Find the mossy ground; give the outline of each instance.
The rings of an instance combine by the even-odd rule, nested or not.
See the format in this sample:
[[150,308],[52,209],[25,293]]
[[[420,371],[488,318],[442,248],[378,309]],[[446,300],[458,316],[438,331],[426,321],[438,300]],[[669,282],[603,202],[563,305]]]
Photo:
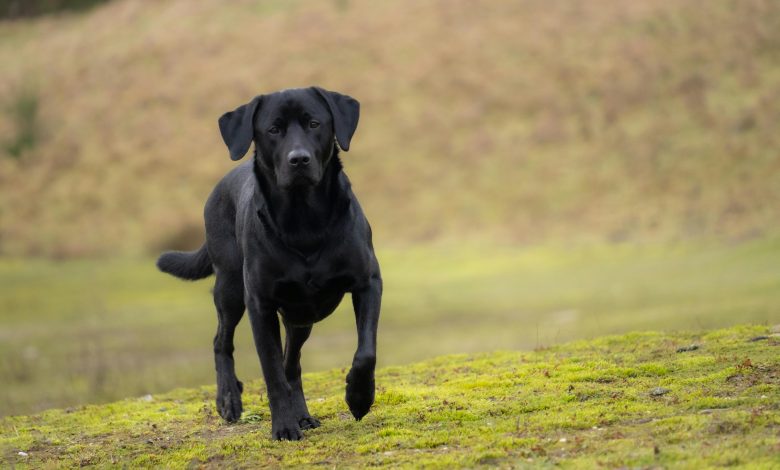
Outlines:
[[306,375],[304,384],[311,412],[322,420],[322,428],[306,432],[301,442],[271,442],[269,413],[261,382],[246,384],[244,416],[235,426],[223,423],[214,412],[214,387],[177,390],[166,394],[74,409],[48,411],[37,415],[4,418],[0,422],[1,464],[35,468],[87,465],[243,467],[300,465],[329,467],[402,466],[460,467],[464,466],[613,468],[621,466],[699,468],[726,466],[775,469],[780,464],[780,338],[769,327],[745,326],[700,333],[636,333],[578,342],[536,351],[445,356],[409,366],[384,368],[377,372],[378,394],[373,410],[362,422],[354,422],[343,401],[344,369]]

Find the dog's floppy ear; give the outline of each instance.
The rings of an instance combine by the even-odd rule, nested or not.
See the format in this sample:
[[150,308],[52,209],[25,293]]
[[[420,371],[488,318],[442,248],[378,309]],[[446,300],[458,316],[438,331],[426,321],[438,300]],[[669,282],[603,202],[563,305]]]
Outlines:
[[360,108],[359,102],[351,97],[335,92],[325,90],[319,87],[312,87],[327,103],[334,121],[334,128],[337,141],[340,148],[345,151],[349,151],[350,142],[358,124]]
[[247,152],[253,139],[254,132],[253,127],[253,122],[254,116],[259,106],[262,96],[257,96],[248,103],[237,108],[233,111],[223,114],[218,121],[222,137],[229,150],[231,159],[235,161],[241,159]]

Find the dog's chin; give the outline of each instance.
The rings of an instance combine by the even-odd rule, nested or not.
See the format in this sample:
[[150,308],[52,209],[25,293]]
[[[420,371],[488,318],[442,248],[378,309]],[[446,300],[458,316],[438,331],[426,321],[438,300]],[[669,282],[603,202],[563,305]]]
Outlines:
[[317,185],[318,181],[312,175],[306,174],[295,174],[281,181],[277,181],[278,185],[282,190],[289,191],[304,191]]

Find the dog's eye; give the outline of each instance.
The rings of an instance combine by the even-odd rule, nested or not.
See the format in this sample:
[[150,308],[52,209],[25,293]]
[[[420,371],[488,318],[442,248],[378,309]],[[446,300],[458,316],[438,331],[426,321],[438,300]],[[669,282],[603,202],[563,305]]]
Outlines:
[[276,126],[273,126],[268,129],[268,133],[271,134],[275,135],[280,133],[280,129]]
[[310,120],[309,127],[313,129],[315,128],[318,128],[320,126],[320,122],[315,120],[312,120],[311,122]]

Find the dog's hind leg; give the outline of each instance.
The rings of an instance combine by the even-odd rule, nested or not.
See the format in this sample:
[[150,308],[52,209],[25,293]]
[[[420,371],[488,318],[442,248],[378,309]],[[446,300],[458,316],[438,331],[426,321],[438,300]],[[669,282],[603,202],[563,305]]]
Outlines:
[[284,353],[284,368],[286,378],[292,390],[292,402],[301,429],[310,429],[320,427],[320,422],[309,414],[302,387],[300,359],[301,348],[311,333],[312,326],[300,327],[294,327],[285,322],[286,339]]
[[219,324],[214,341],[214,348],[217,382],[217,390],[216,405],[219,413],[227,422],[235,422],[240,418],[242,411],[242,405],[241,394],[243,390],[243,385],[236,377],[233,357],[234,345],[233,341],[235,329],[242,317],[245,309],[243,279],[242,273],[218,271],[214,292],[214,299],[218,315]]

